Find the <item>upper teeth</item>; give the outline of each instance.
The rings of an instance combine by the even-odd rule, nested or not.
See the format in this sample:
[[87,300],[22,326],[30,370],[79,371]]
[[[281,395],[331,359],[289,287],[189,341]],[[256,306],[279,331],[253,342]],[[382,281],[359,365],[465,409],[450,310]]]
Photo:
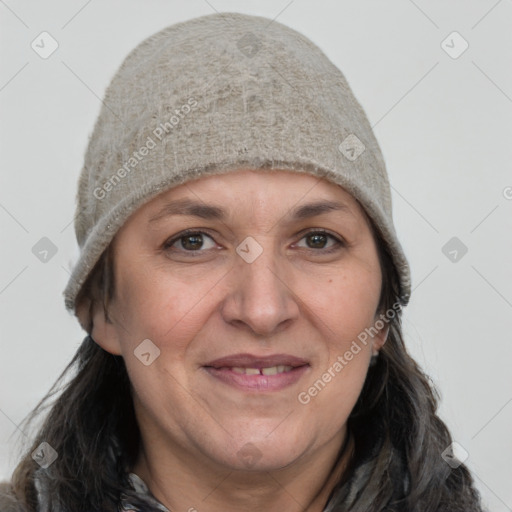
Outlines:
[[279,373],[288,372],[292,370],[293,366],[279,365],[275,366],[266,368],[252,368],[232,367],[231,370],[237,373],[251,375],[256,375],[260,374],[265,375],[274,375]]

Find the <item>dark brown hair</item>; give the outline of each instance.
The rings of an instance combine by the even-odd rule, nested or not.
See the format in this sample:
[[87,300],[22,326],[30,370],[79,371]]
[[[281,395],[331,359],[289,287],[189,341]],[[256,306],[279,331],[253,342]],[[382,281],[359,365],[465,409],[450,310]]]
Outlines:
[[[402,336],[400,310],[396,315],[390,322],[390,331],[376,364],[370,368],[361,394],[348,420],[348,428],[355,441],[355,452],[346,473],[331,494],[328,511],[379,512],[482,512],[479,493],[467,468],[462,464],[452,469],[440,455],[452,442],[448,429],[436,413],[439,396],[434,384],[407,352]],[[73,358],[50,390],[24,422],[31,423],[46,407],[50,409],[30,448],[25,454],[14,472],[12,481],[16,494],[25,505],[27,512],[36,512],[36,490],[33,480],[36,472],[47,487],[50,509],[77,512],[117,512],[121,492],[129,493],[127,473],[134,463],[139,449],[140,435],[133,408],[131,386],[123,358],[106,352],[87,335]],[[113,297],[114,287],[112,257],[108,248],[95,267],[81,295],[102,302],[107,313],[109,299]],[[379,312],[384,312],[396,305],[399,295],[397,274],[388,251],[372,222],[371,227],[376,241],[383,276]],[[40,470],[30,454],[44,440],[59,453],[58,461],[45,470]],[[155,509],[131,493],[131,502],[149,512]],[[67,384],[58,389],[64,377],[73,372]],[[53,404],[46,404],[58,392],[58,396]]]

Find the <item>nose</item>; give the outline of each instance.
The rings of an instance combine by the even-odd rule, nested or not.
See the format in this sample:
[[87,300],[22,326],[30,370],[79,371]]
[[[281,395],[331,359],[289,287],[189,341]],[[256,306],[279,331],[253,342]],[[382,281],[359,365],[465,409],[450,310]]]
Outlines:
[[[292,268],[285,258],[280,259],[275,253],[270,243],[263,245],[262,238],[258,238],[258,243],[263,251],[251,262],[238,254],[233,268],[229,275],[228,290],[222,309],[222,316],[226,322],[236,327],[250,330],[253,336],[268,337],[289,326],[299,315],[300,310],[297,298],[293,290]],[[250,250],[256,250],[253,244]],[[269,241],[274,238],[268,237]]]

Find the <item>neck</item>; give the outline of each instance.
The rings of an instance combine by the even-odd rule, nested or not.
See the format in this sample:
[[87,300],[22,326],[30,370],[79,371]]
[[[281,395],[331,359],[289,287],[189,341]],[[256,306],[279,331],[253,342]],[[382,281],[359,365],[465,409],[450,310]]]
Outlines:
[[[264,510],[270,512],[286,510],[290,512],[323,512],[332,489],[341,479],[353,454],[354,446],[352,437],[345,430],[325,445],[312,457],[307,457],[279,470],[258,472],[231,470],[225,467],[220,467],[207,461],[194,459],[190,454],[180,453],[179,447],[175,447],[163,458],[161,454],[152,453],[152,448],[143,445],[132,471],[145,482],[156,499],[171,510],[180,510],[206,512],[237,512],[242,509],[249,512]],[[342,454],[338,453],[343,445]]]

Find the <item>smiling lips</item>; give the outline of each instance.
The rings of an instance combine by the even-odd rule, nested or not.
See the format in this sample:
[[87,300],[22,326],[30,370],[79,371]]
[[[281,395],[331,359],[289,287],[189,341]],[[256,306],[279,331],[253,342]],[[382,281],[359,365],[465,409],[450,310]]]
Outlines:
[[279,373],[289,372],[294,367],[283,365],[277,365],[277,366],[257,368],[231,367],[231,370],[236,373],[250,375],[275,375]]
[[278,354],[270,356],[259,357],[248,354],[239,354],[218,359],[209,363],[204,366],[209,375],[224,383],[246,391],[277,391],[296,383],[309,368],[309,364],[306,360],[286,354]]

